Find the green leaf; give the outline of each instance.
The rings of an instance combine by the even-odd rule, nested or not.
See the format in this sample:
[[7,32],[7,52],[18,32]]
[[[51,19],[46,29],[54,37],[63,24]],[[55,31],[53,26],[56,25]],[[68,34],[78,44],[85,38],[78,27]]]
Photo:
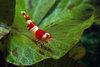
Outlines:
[[23,35],[15,31],[12,31],[12,32],[8,38],[7,40],[7,44],[9,44],[8,48],[9,50],[9,54],[7,59],[7,63],[8,62],[18,65],[20,64],[25,65],[29,65],[34,64],[44,59],[45,58],[47,57],[45,56],[44,56],[39,53],[38,52],[38,46],[36,46],[34,42],[30,39]]
[[[51,0],[53,1],[45,0],[39,0],[35,1],[33,0],[31,3],[31,5],[28,4],[30,0],[16,0],[16,2],[15,17],[14,22],[12,26],[12,31],[11,29],[10,35],[6,41],[6,43],[8,46],[9,53],[7,58],[7,62],[17,65],[21,64],[24,65],[31,65],[36,63],[42,60],[49,58],[58,59],[64,55],[79,41],[84,30],[91,26],[91,25],[93,22],[94,18],[93,11],[88,12],[87,9],[89,8],[93,9],[93,7],[84,1],[74,0],[76,1],[70,1],[63,0],[59,1]],[[26,26],[27,26],[25,19],[21,14],[21,13],[19,12],[23,10],[25,10],[28,15],[29,13],[29,17],[30,17],[34,20],[32,21],[37,21],[34,23],[38,24],[39,28],[46,31],[51,34],[54,39],[53,41],[49,41],[49,42],[40,47],[37,45],[41,45],[42,44],[36,41],[32,39],[34,38],[31,36],[29,31],[28,31]],[[31,6],[35,8],[33,8],[31,10]],[[39,16],[39,18],[36,17]],[[56,3],[55,5],[53,4]]]
[[[36,24],[39,24],[44,17],[50,9],[54,4],[56,1],[57,0],[44,0],[46,1],[39,0],[39,1],[33,14],[32,19]],[[33,0],[33,2],[34,2],[34,1]]]
[[[85,21],[80,22],[78,19],[77,21],[75,20],[74,22],[70,21],[65,21],[65,24],[63,20],[63,24],[62,22],[59,22],[59,24],[55,23],[57,24],[53,25],[52,26],[47,28],[46,26],[46,29],[43,30],[45,30],[52,35],[52,36],[56,39],[48,44],[45,45],[49,45],[49,46],[53,52],[52,57],[52,58],[57,59],[61,57],[73,47],[80,39],[84,30],[90,26],[93,21],[93,15],[91,18]],[[70,23],[72,24],[67,24]]]
[[0,39],[4,36],[9,33],[9,31],[6,27],[0,26]]
[[92,16],[93,12],[89,12],[85,9],[91,8],[91,6],[83,3],[83,4],[78,5],[80,6],[75,7],[71,10],[65,9],[56,15],[53,16],[45,19],[40,25],[39,27],[44,30],[51,34],[55,39],[55,41],[49,43],[51,44],[50,46],[51,50],[52,50],[54,51],[52,55],[52,58],[58,59],[59,58],[63,56],[61,55],[63,55],[70,50],[72,46],[73,46],[78,42],[81,37],[84,30],[90,26],[92,26],[90,25],[94,22],[93,21],[94,16]]

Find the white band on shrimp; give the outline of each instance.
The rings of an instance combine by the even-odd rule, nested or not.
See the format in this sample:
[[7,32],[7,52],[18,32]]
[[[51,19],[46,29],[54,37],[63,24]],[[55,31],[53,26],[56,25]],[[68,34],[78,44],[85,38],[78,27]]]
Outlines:
[[46,38],[47,36],[48,34],[49,36],[49,33],[45,33],[42,38]]
[[35,33],[39,28],[36,26],[35,26],[30,30],[33,30]]
[[25,11],[21,11],[21,13],[25,13]]
[[31,20],[27,20],[27,24],[30,24],[32,21]]

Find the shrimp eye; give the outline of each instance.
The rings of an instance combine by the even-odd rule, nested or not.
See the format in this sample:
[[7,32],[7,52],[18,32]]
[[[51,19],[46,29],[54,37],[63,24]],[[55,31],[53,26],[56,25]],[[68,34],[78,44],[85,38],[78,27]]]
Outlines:
[[48,36],[48,35],[49,34],[45,35]]

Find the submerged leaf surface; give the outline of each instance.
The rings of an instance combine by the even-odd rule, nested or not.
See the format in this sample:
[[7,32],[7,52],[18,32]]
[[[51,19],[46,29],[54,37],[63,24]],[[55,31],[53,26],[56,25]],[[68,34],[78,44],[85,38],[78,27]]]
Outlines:
[[[86,9],[89,8],[93,9],[92,6],[87,3],[83,0],[82,1],[76,0],[72,1],[72,0],[65,1],[67,0],[55,1],[57,0],[38,0],[36,1],[34,0],[30,2],[30,0],[16,0],[15,15],[14,23],[13,23],[11,32],[6,42],[8,46],[9,52],[7,59],[7,61],[13,64],[18,65],[20,64],[25,65],[31,65],[36,63],[42,60],[49,58],[58,59],[67,53],[80,39],[84,30],[91,26],[92,23],[94,18],[93,13],[93,11],[88,12]],[[54,39],[53,41],[49,41],[49,42],[40,47],[37,46],[40,45],[43,43],[38,43],[37,41],[33,40],[33,37],[31,36],[29,31],[28,31],[26,26],[27,26],[26,22],[24,18],[21,14],[21,13],[19,12],[23,10],[27,11],[26,12],[33,21],[34,22],[38,25],[40,29],[44,30],[51,34]]]

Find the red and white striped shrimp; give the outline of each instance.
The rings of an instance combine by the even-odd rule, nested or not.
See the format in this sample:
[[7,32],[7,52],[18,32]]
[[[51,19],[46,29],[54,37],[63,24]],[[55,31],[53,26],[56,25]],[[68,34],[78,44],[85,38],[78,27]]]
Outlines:
[[26,11],[21,11],[21,12],[25,18],[27,22],[28,26],[26,27],[29,27],[29,31],[32,32],[33,35],[37,41],[39,41],[43,42],[48,43],[48,40],[54,38],[52,37],[51,36],[51,35],[45,31],[42,30],[37,27],[32,21],[31,19],[30,21],[30,19],[26,13],[24,12]]

